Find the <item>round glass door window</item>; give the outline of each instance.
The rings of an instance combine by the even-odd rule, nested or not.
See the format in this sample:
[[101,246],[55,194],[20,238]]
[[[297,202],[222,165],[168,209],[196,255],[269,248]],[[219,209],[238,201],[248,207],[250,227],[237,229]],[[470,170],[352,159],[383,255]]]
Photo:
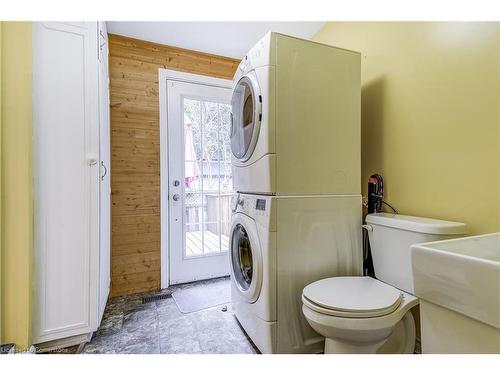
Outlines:
[[243,77],[237,84],[233,92],[231,104],[232,108],[231,149],[234,156],[239,159],[247,160],[251,155],[255,146],[256,138],[258,134],[253,134],[258,132],[259,128],[256,123],[256,117],[255,103],[256,98],[252,84],[248,77]]
[[241,290],[246,291],[249,289],[252,282],[253,272],[253,260],[250,240],[245,229],[241,224],[237,224],[234,229],[232,234],[231,249],[231,257],[234,277],[237,284]]

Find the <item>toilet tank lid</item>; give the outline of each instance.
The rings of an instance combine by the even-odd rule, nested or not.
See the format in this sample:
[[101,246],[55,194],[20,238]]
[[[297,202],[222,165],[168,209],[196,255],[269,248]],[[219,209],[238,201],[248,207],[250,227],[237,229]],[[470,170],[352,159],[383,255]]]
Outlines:
[[466,234],[467,225],[463,223],[420,217],[387,213],[376,213],[367,215],[365,220],[367,224],[379,225],[394,228],[420,233],[444,235],[457,235]]

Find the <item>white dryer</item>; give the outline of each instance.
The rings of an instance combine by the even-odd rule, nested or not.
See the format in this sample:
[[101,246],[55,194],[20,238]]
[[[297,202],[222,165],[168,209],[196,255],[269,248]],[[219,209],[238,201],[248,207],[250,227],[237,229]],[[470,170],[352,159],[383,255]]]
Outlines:
[[240,192],[282,195],[322,194],[360,194],[360,53],[275,33],[268,33],[252,48],[240,63],[233,79],[231,147],[235,190]]
[[318,335],[309,325],[303,315],[301,296],[303,288],[311,282],[327,277],[354,275],[362,275],[361,224],[361,197],[357,195],[347,196],[274,197],[266,195],[252,195],[236,194],[233,199],[233,209],[230,250],[233,310],[239,322],[262,353],[320,353],[324,347],[324,338]]

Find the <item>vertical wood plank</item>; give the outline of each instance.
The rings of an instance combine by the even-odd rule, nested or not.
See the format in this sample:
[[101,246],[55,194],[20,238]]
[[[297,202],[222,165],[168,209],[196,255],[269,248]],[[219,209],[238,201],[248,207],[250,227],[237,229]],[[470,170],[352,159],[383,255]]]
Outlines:
[[159,121],[158,68],[164,68],[228,79],[232,78],[239,62],[234,59],[182,49],[116,35],[109,33],[109,51],[111,126],[111,168],[112,210],[111,264],[112,268],[111,296],[116,296],[160,289],[160,154]]

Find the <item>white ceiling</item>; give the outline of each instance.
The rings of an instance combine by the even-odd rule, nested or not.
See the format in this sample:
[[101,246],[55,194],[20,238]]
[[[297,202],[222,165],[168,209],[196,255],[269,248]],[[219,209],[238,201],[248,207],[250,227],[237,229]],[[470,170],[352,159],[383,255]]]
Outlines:
[[325,22],[129,22],[107,21],[108,32],[167,45],[241,59],[256,42],[269,30],[304,38],[310,38],[321,29]]

